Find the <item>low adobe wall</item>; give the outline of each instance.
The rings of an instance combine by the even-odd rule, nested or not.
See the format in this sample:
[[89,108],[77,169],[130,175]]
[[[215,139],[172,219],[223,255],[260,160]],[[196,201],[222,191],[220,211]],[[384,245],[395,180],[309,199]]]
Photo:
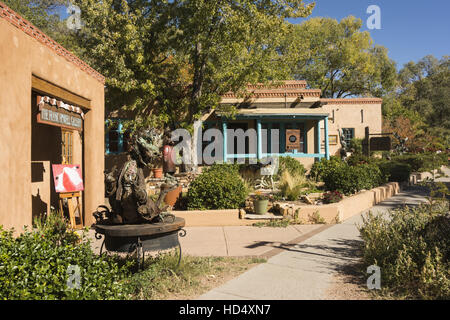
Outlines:
[[[338,203],[322,205],[292,205],[286,214],[293,215],[298,209],[298,216],[302,221],[306,222],[310,221],[310,217],[316,212],[324,219],[327,224],[332,224],[337,222],[341,222],[395,195],[400,191],[400,185],[396,182],[392,182],[382,186],[345,198]],[[239,219],[239,209],[229,209],[227,210],[211,210],[179,211],[171,211],[177,216],[185,219],[187,227],[196,226],[228,226],[251,225],[258,222],[267,220],[257,220]]]
[[396,182],[391,182],[379,187],[374,188],[345,198],[338,203],[322,205],[292,205],[288,211],[288,215],[292,215],[298,210],[298,217],[303,221],[309,222],[314,213],[318,213],[320,217],[324,219],[327,224],[331,224],[344,221],[353,216],[372,207],[377,204],[395,195],[400,191],[400,185]]

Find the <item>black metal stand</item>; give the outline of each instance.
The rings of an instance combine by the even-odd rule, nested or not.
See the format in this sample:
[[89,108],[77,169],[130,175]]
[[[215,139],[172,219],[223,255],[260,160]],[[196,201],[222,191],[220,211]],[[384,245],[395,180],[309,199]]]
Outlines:
[[104,249],[109,252],[130,253],[136,252],[136,257],[138,270],[143,268],[146,252],[155,251],[162,251],[178,247],[179,255],[177,269],[181,262],[182,252],[181,245],[179,241],[179,236],[183,238],[186,234],[186,230],[182,228],[185,220],[177,218],[173,223],[161,223],[142,225],[94,225],[95,232],[95,238],[99,240],[104,237],[100,250],[100,255],[104,253]]

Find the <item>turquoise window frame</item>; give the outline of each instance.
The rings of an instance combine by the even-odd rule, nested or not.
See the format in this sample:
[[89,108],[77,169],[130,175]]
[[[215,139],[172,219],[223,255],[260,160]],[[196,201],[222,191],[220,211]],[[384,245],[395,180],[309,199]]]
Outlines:
[[[109,155],[119,154],[125,152],[123,145],[124,136],[123,127],[123,120],[121,119],[115,119],[113,120],[109,119],[105,121],[105,144],[106,154]],[[118,133],[118,144],[117,151],[111,151],[110,148],[109,131],[110,133],[111,129],[108,129],[108,124],[111,122],[115,122],[119,123],[117,129],[113,129]]]

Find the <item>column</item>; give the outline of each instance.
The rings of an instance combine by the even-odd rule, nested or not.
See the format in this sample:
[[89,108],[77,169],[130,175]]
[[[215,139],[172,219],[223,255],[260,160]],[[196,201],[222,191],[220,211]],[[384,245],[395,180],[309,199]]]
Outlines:
[[321,152],[321,138],[320,119],[317,120],[316,129],[317,133],[316,137],[317,153],[318,154],[322,153]]
[[222,124],[223,140],[223,162],[226,163],[227,161],[227,124],[225,120],[222,120]]
[[261,121],[260,119],[256,119],[257,131],[257,158],[258,160],[262,159],[262,128]]
[[328,124],[328,116],[326,116],[324,120],[325,128],[325,156],[328,161],[330,157],[329,154],[329,141]]

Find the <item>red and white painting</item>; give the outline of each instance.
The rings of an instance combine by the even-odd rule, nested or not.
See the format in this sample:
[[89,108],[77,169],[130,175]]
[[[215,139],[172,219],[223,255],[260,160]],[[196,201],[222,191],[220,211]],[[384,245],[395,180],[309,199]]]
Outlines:
[[70,165],[56,164],[51,166],[52,168],[55,188],[56,192],[61,193],[83,191],[84,189],[82,176],[81,165]]

